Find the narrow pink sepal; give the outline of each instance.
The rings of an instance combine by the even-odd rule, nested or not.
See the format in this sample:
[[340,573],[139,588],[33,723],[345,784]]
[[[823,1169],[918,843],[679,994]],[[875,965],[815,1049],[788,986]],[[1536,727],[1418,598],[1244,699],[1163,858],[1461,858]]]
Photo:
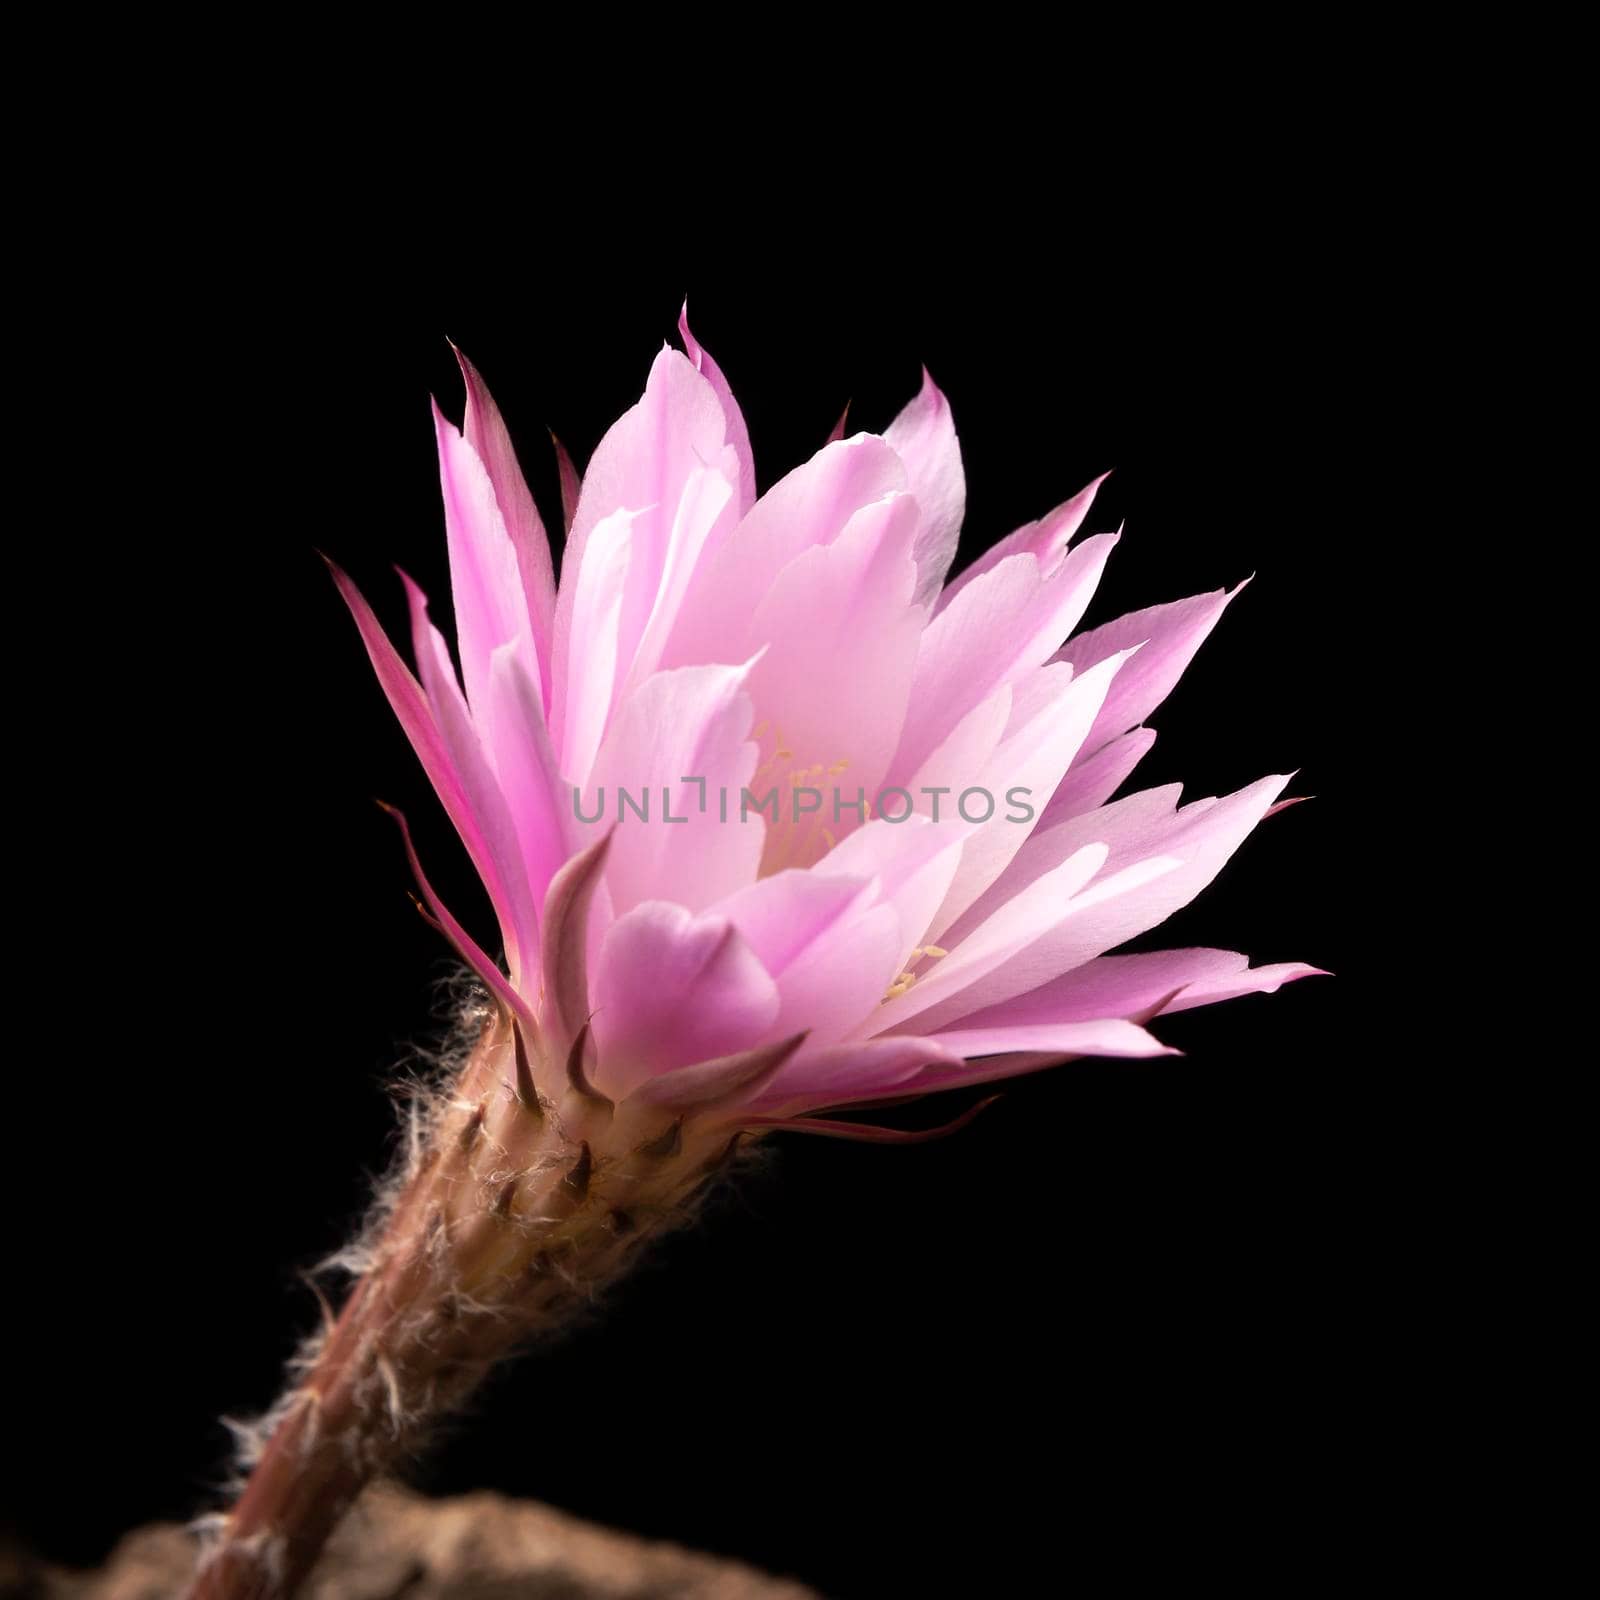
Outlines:
[[570,454],[561,439],[551,429],[550,436],[556,458],[563,515],[563,536],[570,534],[581,494],[582,478]]
[[804,1043],[806,1035],[803,1031],[781,1041],[725,1057],[678,1068],[649,1080],[627,1098],[629,1104],[637,1103],[680,1111],[693,1109],[702,1110],[719,1101],[729,1101],[757,1095]]
[[767,1128],[883,1145],[912,1145],[930,1142],[959,1133],[999,1099],[1000,1095],[992,1095],[980,1101],[950,1122],[929,1130],[906,1130],[828,1119],[806,1118],[756,1117],[746,1119],[742,1125],[747,1128]]
[[410,867],[434,925],[440,929],[462,958],[498,1000],[537,1033],[537,1020],[532,1011],[493,961],[471,937],[438,896],[424,872],[405,816],[399,809],[379,800],[379,807],[398,824]]
[[588,916],[613,835],[609,832],[571,859],[552,878],[545,901],[541,937],[544,1020],[556,1056],[563,1055],[588,1017]]
[[421,684],[404,663],[358,588],[336,563],[324,556],[334,581],[351,612],[381,687],[486,887],[501,924],[502,936],[510,946],[516,942],[518,922],[514,906],[458,765]]

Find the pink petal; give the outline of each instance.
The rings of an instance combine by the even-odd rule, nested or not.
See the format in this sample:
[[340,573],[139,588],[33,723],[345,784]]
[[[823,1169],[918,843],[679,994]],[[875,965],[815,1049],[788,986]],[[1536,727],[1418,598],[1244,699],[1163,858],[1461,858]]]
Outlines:
[[[916,574],[910,556],[917,509],[909,497],[896,494],[859,512],[831,545],[808,549],[782,572],[752,618],[749,638],[763,651],[751,674],[750,691],[765,724],[761,741],[762,791],[777,789],[783,825],[769,829],[766,870],[812,862],[831,847],[829,838],[860,824],[853,813],[834,813],[833,787],[861,790],[870,806],[899,738],[917,655],[922,616],[911,599]],[[828,813],[795,823],[795,790],[808,787],[821,792]]]
[[913,1016],[966,987],[1031,942],[1058,919],[1065,904],[1100,870],[1108,854],[1105,845],[1090,844],[1046,873],[998,909],[991,918],[981,922],[904,995],[884,1003],[871,1020],[869,1032],[906,1031],[904,1024]]
[[1042,831],[1093,810],[1107,802],[1154,744],[1156,737],[1154,729],[1140,728],[1104,743],[1093,755],[1079,757],[1064,776],[1038,817],[1035,829]]
[[1088,606],[1117,535],[1101,535],[1074,549],[1055,574],[1046,579],[1032,553],[1012,556],[967,586],[948,608],[933,619],[922,636],[906,722],[892,771],[906,776],[915,771],[964,716],[998,688],[1034,672],[1056,651]]
[[591,665],[572,637],[573,610],[592,532],[618,512],[635,513],[633,563],[642,571],[657,573],[686,480],[697,470],[727,468],[724,477],[737,478],[738,464],[727,442],[727,420],[715,389],[682,353],[664,347],[653,363],[643,397],[605,434],[588,464],[563,559],[563,579],[557,599],[552,672],[552,731],[557,749],[567,749],[566,719],[570,696],[569,679],[587,673]]
[[1098,490],[1110,473],[1105,473],[1044,517],[1020,527],[986,551],[944,588],[936,605],[936,613],[945,609],[966,586],[1014,554],[1031,553],[1038,559],[1041,571],[1048,575],[1059,565],[1069,544],[1085,520]]
[[[443,716],[394,649],[358,588],[331,560],[330,571],[355,620],[383,690],[469,854],[494,908],[514,978],[520,969],[521,950],[530,950],[536,919],[527,895],[510,823],[502,803],[496,808],[497,790],[477,745],[447,661],[450,695],[446,697]],[[422,659],[431,677],[438,660],[431,643]],[[412,600],[414,626],[416,622],[416,599]]]
[[1297,962],[1250,969],[1246,955],[1218,949],[1194,948],[1096,958],[1028,992],[963,1018],[956,1026],[962,1030],[1001,1026],[1086,1022],[1107,1017],[1137,1018],[1182,1010],[1249,993],[1273,992],[1284,983],[1320,972]]
[[[984,768],[972,774],[969,781],[993,801],[992,817],[974,827],[963,846],[960,864],[946,897],[927,932],[936,941],[992,885],[1024,845],[1031,832],[1030,824],[1013,820],[1026,805],[1037,810],[1037,798],[1051,794],[1084,741],[1109,689],[1133,652],[1102,661],[1078,678],[1058,664],[1042,669],[1017,686],[1011,728]],[[971,811],[981,816],[987,800],[974,800]],[[959,811],[961,794],[952,797]]]
[[931,1065],[961,1066],[961,1057],[936,1041],[910,1036],[895,1036],[801,1051],[751,1102],[751,1109],[764,1113],[794,1113],[813,1108],[879,1098]]
[[[1092,907],[1082,904],[1005,963],[985,973],[956,1000],[934,1009],[919,1021],[918,1032],[931,1032],[979,1009],[1025,993],[1150,929],[1187,903],[1207,885],[1257,823],[1289,777],[1271,776],[1220,800],[1206,799],[1175,810],[1179,786],[1143,792],[1031,837],[996,884],[945,937],[957,941],[986,914],[1001,915],[1009,895],[1020,900],[1034,892],[1033,874],[1058,871],[1055,862],[1075,860],[1091,841],[1108,852],[1102,874],[1082,899],[1093,897]],[[1169,862],[1172,869],[1143,881],[1131,875],[1138,863],[1152,858]]]
[[738,926],[777,984],[781,1007],[772,1031],[779,1037],[805,1028],[810,1036],[809,1051],[843,1038],[874,1008],[903,963],[900,917],[893,905],[880,899],[881,881],[863,876],[789,870],[762,879],[718,903],[714,909]]
[[492,654],[489,681],[489,700],[483,722],[489,754],[517,836],[524,874],[535,909],[542,906],[551,877],[582,842],[571,803],[571,789],[558,770],[538,693],[514,647],[502,646]]
[[594,1033],[598,1047],[601,1087],[620,1100],[646,1079],[687,1065],[735,1054],[763,1041],[779,1013],[777,986],[733,924],[719,915],[696,916],[681,906],[649,900],[619,916],[603,939],[592,992]]
[[948,403],[924,367],[922,389],[886,429],[884,437],[904,463],[911,491],[922,513],[913,550],[917,569],[916,604],[930,607],[936,599],[954,557],[965,510],[966,491],[961,456]]
[[1069,640],[1058,657],[1081,671],[1115,652],[1142,644],[1138,660],[1120,676],[1086,744],[1086,753],[1093,754],[1101,745],[1143,722],[1168,695],[1230,602],[1244,588],[1243,583],[1230,592],[1219,591],[1131,613]]
[[546,678],[535,647],[536,633],[521,573],[519,552],[509,534],[490,475],[471,446],[434,405],[433,412],[438,447],[457,637],[468,701],[477,710],[486,704],[490,658],[497,647],[514,641],[529,677],[539,686],[542,702]]
[[756,501],[756,480],[753,458],[747,426],[724,375],[715,361],[698,343],[690,329],[686,299],[680,313],[679,328],[690,361],[712,386],[721,402],[727,425],[727,436],[738,460],[738,513],[742,517]]
[[567,678],[564,709],[554,723],[564,731],[557,747],[562,770],[580,787],[586,782],[610,721],[618,686],[621,618],[632,552],[634,513],[620,510],[602,521],[592,532],[581,569],[571,583],[574,596],[568,630],[575,659],[582,668]]
[[480,375],[459,349],[455,351],[466,387],[466,406],[462,431],[466,442],[486,469],[505,529],[514,547],[539,670],[541,697],[550,684],[550,659],[556,596],[552,559],[548,536],[521,471],[504,421]]
[[[583,816],[594,817],[603,797],[606,822],[617,826],[606,877],[618,916],[644,900],[665,899],[699,911],[755,880],[766,828],[757,813],[741,819],[740,794],[754,772],[757,752],[748,735],[753,716],[746,684],[751,667],[693,666],[655,674],[621,702],[584,791]],[[648,796],[649,822],[620,805],[618,791],[625,788],[638,805]],[[662,790],[668,791],[672,821],[667,821]]]
[[[496,907],[504,904],[515,936],[507,940],[507,956],[514,984],[538,947],[538,908],[530,891],[518,835],[503,793],[459,685],[443,637],[429,619],[427,598],[403,570],[399,575],[406,590],[411,616],[413,643],[419,674],[449,757],[469,801],[485,847],[489,872],[479,869]],[[519,651],[519,663],[526,666],[528,657]]]
[[832,545],[860,512],[905,489],[905,467],[882,439],[860,435],[825,448],[770,489],[730,533],[721,528],[702,554],[700,574],[677,616],[662,662],[666,666],[746,659],[759,646],[751,636],[751,619],[786,568],[811,548]]
[[[974,1026],[943,1030],[931,1037],[948,1049],[967,1058],[1026,1052],[1060,1052],[1066,1056],[1099,1055],[1103,1056],[1144,1057],[1180,1054],[1151,1036],[1144,1028],[1124,1019],[1099,1019],[1086,1021]],[[975,1074],[951,1073],[952,1082],[986,1081]]]
[[1241,971],[1226,979],[1211,981],[1199,980],[1192,983],[1162,1008],[1164,1015],[1255,993],[1275,993],[1285,984],[1308,976],[1330,976],[1330,972],[1302,963],[1278,963]]

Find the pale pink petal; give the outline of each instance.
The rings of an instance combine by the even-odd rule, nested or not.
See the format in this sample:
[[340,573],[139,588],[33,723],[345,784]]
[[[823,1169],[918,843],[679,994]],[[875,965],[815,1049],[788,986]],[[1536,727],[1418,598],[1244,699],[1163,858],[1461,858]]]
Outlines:
[[871,878],[873,894],[862,904],[867,908],[884,903],[894,908],[900,927],[898,957],[892,972],[897,975],[908,966],[959,867],[961,847],[971,830],[954,818],[935,823],[925,816],[914,814],[897,823],[878,817],[850,834],[812,869],[817,874],[867,875]]
[[811,548],[833,544],[861,511],[905,490],[904,464],[881,439],[859,435],[825,448],[770,489],[730,533],[721,525],[706,543],[696,581],[680,609],[661,664],[671,666],[746,659],[758,645],[751,640],[751,619],[786,567]]
[[[911,599],[915,570],[909,557],[917,507],[901,494],[876,503],[856,515],[831,545],[809,549],[784,569],[751,620],[749,639],[764,651],[751,673],[750,692],[763,720],[759,793],[775,792],[781,815],[777,826],[770,826],[764,866],[769,871],[817,860],[838,836],[861,821],[834,803],[833,789],[861,791],[870,806],[898,741],[917,655],[922,616]],[[805,813],[815,797],[819,810]]]
[[966,586],[1010,556],[1030,552],[1038,559],[1041,571],[1048,576],[1059,564],[1072,540],[1085,520],[1098,490],[1110,473],[1106,473],[1041,519],[1021,526],[982,554],[943,589],[936,606],[936,613],[945,609]]
[[444,746],[468,802],[484,854],[482,863],[474,859],[504,925],[510,924],[505,951],[514,984],[538,949],[538,913],[528,884],[517,833],[501,789],[457,679],[443,636],[429,619],[425,594],[403,571],[400,575],[408,597],[417,669]]
[[724,476],[737,477],[737,462],[727,444],[727,421],[715,389],[683,354],[665,346],[653,363],[643,397],[605,434],[588,464],[564,554],[562,583],[558,592],[553,653],[552,731],[557,748],[565,751],[570,677],[589,671],[590,662],[573,637],[573,611],[590,538],[596,527],[619,512],[635,513],[632,562],[642,571],[659,573],[671,524],[688,477],[697,470],[728,468]]
[[[920,1094],[996,1082],[1085,1057],[1148,1058],[1183,1054],[1163,1044],[1136,1023],[1114,1018],[1037,1028],[942,1032],[929,1039],[977,1058],[954,1068],[936,1063],[905,1082],[902,1092]],[[1036,1047],[1026,1043],[1030,1039],[1051,1041]]]
[[689,359],[712,386],[721,402],[727,426],[727,438],[738,460],[738,511],[741,516],[747,513],[757,498],[754,462],[746,423],[721,369],[695,338],[690,328],[686,300],[680,312],[679,328]]
[[1156,738],[1155,729],[1139,728],[1103,744],[1093,755],[1079,758],[1064,776],[1038,817],[1036,828],[1044,830],[1093,810],[1107,802],[1152,747]]
[[403,662],[354,582],[334,563],[324,558],[343,599],[349,607],[384,693],[489,892],[501,925],[502,937],[509,941],[514,935],[508,905],[502,894],[497,894],[497,879],[493,859],[469,798],[423,688]]
[[542,704],[545,697],[545,675],[535,647],[536,627],[525,592],[518,550],[508,531],[490,474],[470,444],[433,406],[445,516],[456,631],[468,703],[477,711],[486,703],[490,659],[495,649],[514,640],[528,676],[539,686]]
[[779,1010],[778,989],[751,948],[728,919],[712,914],[697,916],[679,905],[648,900],[619,915],[602,942],[592,987],[593,1025],[600,1065],[599,1087],[619,1100],[645,1080],[678,1067],[735,1054],[767,1039]]
[[573,581],[574,598],[569,627],[576,658],[583,666],[567,678],[565,709],[557,724],[565,731],[556,746],[563,772],[581,787],[587,780],[609,723],[618,685],[621,617],[631,558],[635,513],[620,510],[597,525],[587,545],[582,568]]
[[466,442],[486,469],[503,522],[514,548],[538,663],[542,696],[550,686],[550,659],[556,595],[550,542],[519,465],[504,421],[480,375],[459,349],[455,350],[466,388],[466,405],[462,431]]
[[[603,804],[605,825],[617,824],[606,877],[618,916],[644,900],[667,899],[693,910],[703,909],[755,880],[765,837],[760,815],[741,816],[740,795],[754,772],[757,751],[748,738],[753,713],[746,685],[751,667],[691,666],[655,674],[622,701],[583,791],[583,818],[592,818]],[[648,822],[620,802],[618,789],[626,789],[636,806],[648,805]]]
[[933,817],[935,799],[943,798],[937,815],[941,817],[955,812],[961,791],[978,781],[978,775],[987,768],[1011,722],[1014,690],[1010,684],[1004,684],[962,717],[903,786],[911,792],[916,810]]
[[810,1035],[810,1050],[845,1037],[877,1003],[902,965],[901,923],[894,905],[880,899],[881,880],[854,875],[788,870],[762,879],[717,904],[714,909],[739,928],[777,984],[782,1006],[772,1031],[779,1037],[798,1030],[789,1023],[799,1018]]
[[913,550],[917,569],[916,603],[932,607],[954,557],[965,510],[965,480],[959,447],[948,403],[924,368],[922,388],[885,431],[884,438],[904,462],[910,488],[922,513]]
[[619,660],[625,668],[627,687],[634,687],[658,667],[708,540],[725,518],[734,492],[731,483],[719,472],[703,468],[688,475],[666,539],[659,571],[652,573],[637,565],[629,570]]
[[1001,686],[1028,675],[1044,664],[1074,627],[1088,605],[1117,536],[1105,535],[1090,539],[1070,553],[1055,574],[1045,579],[1033,554],[1014,555],[969,585],[948,608],[933,619],[922,636],[904,732],[891,770],[896,774],[913,774],[963,717]]
[[961,1067],[961,1056],[934,1040],[907,1035],[839,1044],[817,1050],[801,1050],[751,1102],[751,1109],[763,1113],[795,1113],[812,1108],[882,1098],[929,1066]]
[[[932,1038],[953,1052],[969,1058],[1025,1052],[1061,1052],[1063,1056],[1098,1055],[1102,1056],[1145,1057],[1180,1054],[1151,1036],[1143,1027],[1124,1019],[1101,1019],[1084,1021],[958,1027],[937,1032]],[[962,1072],[952,1076],[960,1081],[984,1081]]]
[[1215,949],[1195,948],[1095,958],[1028,992],[966,1016],[954,1025],[958,1028],[1088,1022],[1108,1017],[1139,1018],[1167,1009],[1173,994],[1191,985],[1231,981],[1248,968],[1248,958],[1239,953]]
[[1081,671],[1116,652],[1142,644],[1138,658],[1119,677],[1086,744],[1085,754],[1093,754],[1106,742],[1143,722],[1171,691],[1231,600],[1244,588],[1243,583],[1230,592],[1219,591],[1131,613],[1069,640],[1058,656]]
[[861,904],[874,888],[871,876],[824,875],[816,871],[788,870],[760,879],[720,901],[712,909],[736,925],[767,969],[777,979],[813,943],[829,934],[845,913]]
[[[1140,793],[1040,834],[1033,834],[1000,879],[945,938],[958,941],[981,917],[1003,915],[1010,895],[1021,901],[1034,892],[1033,873],[1060,871],[1054,862],[1075,860],[1086,847],[1107,850],[1106,864],[1075,910],[995,969],[986,972],[953,1003],[943,1004],[918,1021],[918,1032],[930,1032],[974,1011],[1027,992],[1154,927],[1192,899],[1213,879],[1289,780],[1281,775],[1267,778],[1220,800],[1207,799],[1176,810],[1178,785]],[[1139,862],[1150,859],[1167,861],[1171,868],[1145,882],[1131,875]]]
[[582,842],[572,808],[571,789],[559,772],[538,692],[513,644],[497,648],[491,659],[487,708],[481,720],[492,765],[516,831],[524,872],[535,909],[542,906],[552,875]]
[[955,1026],[961,1030],[998,1026],[1083,1022],[1106,1017],[1140,1018],[1179,1011],[1251,993],[1276,991],[1282,984],[1307,976],[1326,975],[1316,968],[1295,962],[1250,969],[1246,955],[1218,949],[1194,948],[1096,958],[1028,992],[964,1017]]
[[[1039,798],[1051,793],[1081,746],[1117,674],[1133,652],[1107,659],[1078,677],[1060,663],[1040,670],[1016,686],[1011,723],[999,747],[970,781],[978,793],[967,805],[964,819],[980,818],[964,843],[959,866],[946,897],[927,932],[931,941],[941,941],[945,932],[996,880],[1030,837],[1031,826],[1025,819]],[[950,797],[962,818],[963,794]]]
[[865,1031],[872,1033],[903,1031],[906,1020],[951,995],[955,995],[1037,937],[1058,919],[1065,905],[1103,866],[1108,851],[1104,845],[1090,844],[1056,867],[998,909],[993,918],[979,923],[961,943],[949,951],[907,994],[883,1004]]
[[1301,963],[1290,962],[1266,965],[1241,971],[1224,980],[1197,980],[1162,1007],[1162,1014],[1169,1014],[1255,993],[1275,993],[1285,984],[1306,977],[1331,975],[1327,970]]

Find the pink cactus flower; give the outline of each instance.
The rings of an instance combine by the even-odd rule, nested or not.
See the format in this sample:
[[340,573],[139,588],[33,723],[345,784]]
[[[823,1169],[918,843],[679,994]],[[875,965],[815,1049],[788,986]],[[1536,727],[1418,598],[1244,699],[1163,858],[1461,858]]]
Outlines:
[[435,895],[411,852],[424,907],[486,989],[445,1084],[415,1108],[400,1167],[361,1238],[337,1259],[357,1282],[296,1362],[291,1390],[244,1442],[249,1479],[194,1581],[192,1600],[265,1600],[292,1595],[350,1503],[519,1342],[558,1323],[628,1263],[641,1241],[678,1222],[744,1139],[783,1129],[889,1142],[927,1136],[859,1120],[865,1105],[991,1081],[1076,1057],[1170,1054],[1147,1025],[1161,1014],[1277,987],[1317,970],[1208,948],[1115,954],[1193,899],[1282,796],[1288,778],[1268,776],[1228,796],[1180,804],[1177,785],[1114,797],[1153,742],[1146,724],[1233,597],[1221,591],[1145,610],[1076,635],[1117,535],[1082,536],[1098,482],[1011,534],[951,581],[966,486],[949,406],[930,378],[884,433],[837,437],[759,497],[747,430],[726,381],[682,320],[684,349],[656,357],[642,399],[608,431],[581,479],[561,455],[566,542],[558,587],[550,543],[497,408],[469,363],[463,428],[435,412],[459,666],[409,579],[413,672],[347,577],[334,569],[382,686],[484,883],[500,928],[497,960]]
[[1155,739],[1146,724],[1238,590],[1153,607],[1075,635],[1118,534],[1081,537],[1099,480],[949,577],[966,496],[951,408],[931,379],[884,432],[837,438],[759,497],[747,429],[723,375],[683,317],[684,352],[662,349],[640,400],[604,436],[579,486],[564,472],[569,527],[558,588],[548,538],[493,400],[466,358],[463,429],[435,413],[461,674],[410,580],[414,677],[348,578],[336,572],[382,684],[490,893],[505,953],[504,972],[430,894],[429,907],[481,978],[560,1062],[586,1023],[585,1078],[610,1100],[721,1102],[743,1125],[816,1127],[815,1110],[981,1082],[1076,1057],[1170,1054],[1146,1025],[1157,1015],[1277,987],[1319,969],[1207,949],[1109,955],[1192,900],[1281,797],[1288,778],[1270,775],[1226,797],[1182,803],[1175,784],[1112,799]]

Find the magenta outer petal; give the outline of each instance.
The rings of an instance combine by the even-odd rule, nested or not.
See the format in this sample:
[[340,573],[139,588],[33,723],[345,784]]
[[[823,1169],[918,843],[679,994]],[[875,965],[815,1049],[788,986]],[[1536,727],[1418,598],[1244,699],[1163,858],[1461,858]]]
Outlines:
[[421,685],[402,661],[362,595],[350,578],[330,559],[331,574],[354,619],[381,686],[469,854],[494,907],[509,955],[517,949],[519,921],[511,888],[504,880],[498,860],[482,825],[462,773]]
[[497,999],[537,1034],[538,1024],[533,1012],[492,960],[471,937],[435,893],[422,867],[405,816],[396,808],[383,804],[383,809],[395,820],[400,829],[408,861],[427,909],[462,958]]

